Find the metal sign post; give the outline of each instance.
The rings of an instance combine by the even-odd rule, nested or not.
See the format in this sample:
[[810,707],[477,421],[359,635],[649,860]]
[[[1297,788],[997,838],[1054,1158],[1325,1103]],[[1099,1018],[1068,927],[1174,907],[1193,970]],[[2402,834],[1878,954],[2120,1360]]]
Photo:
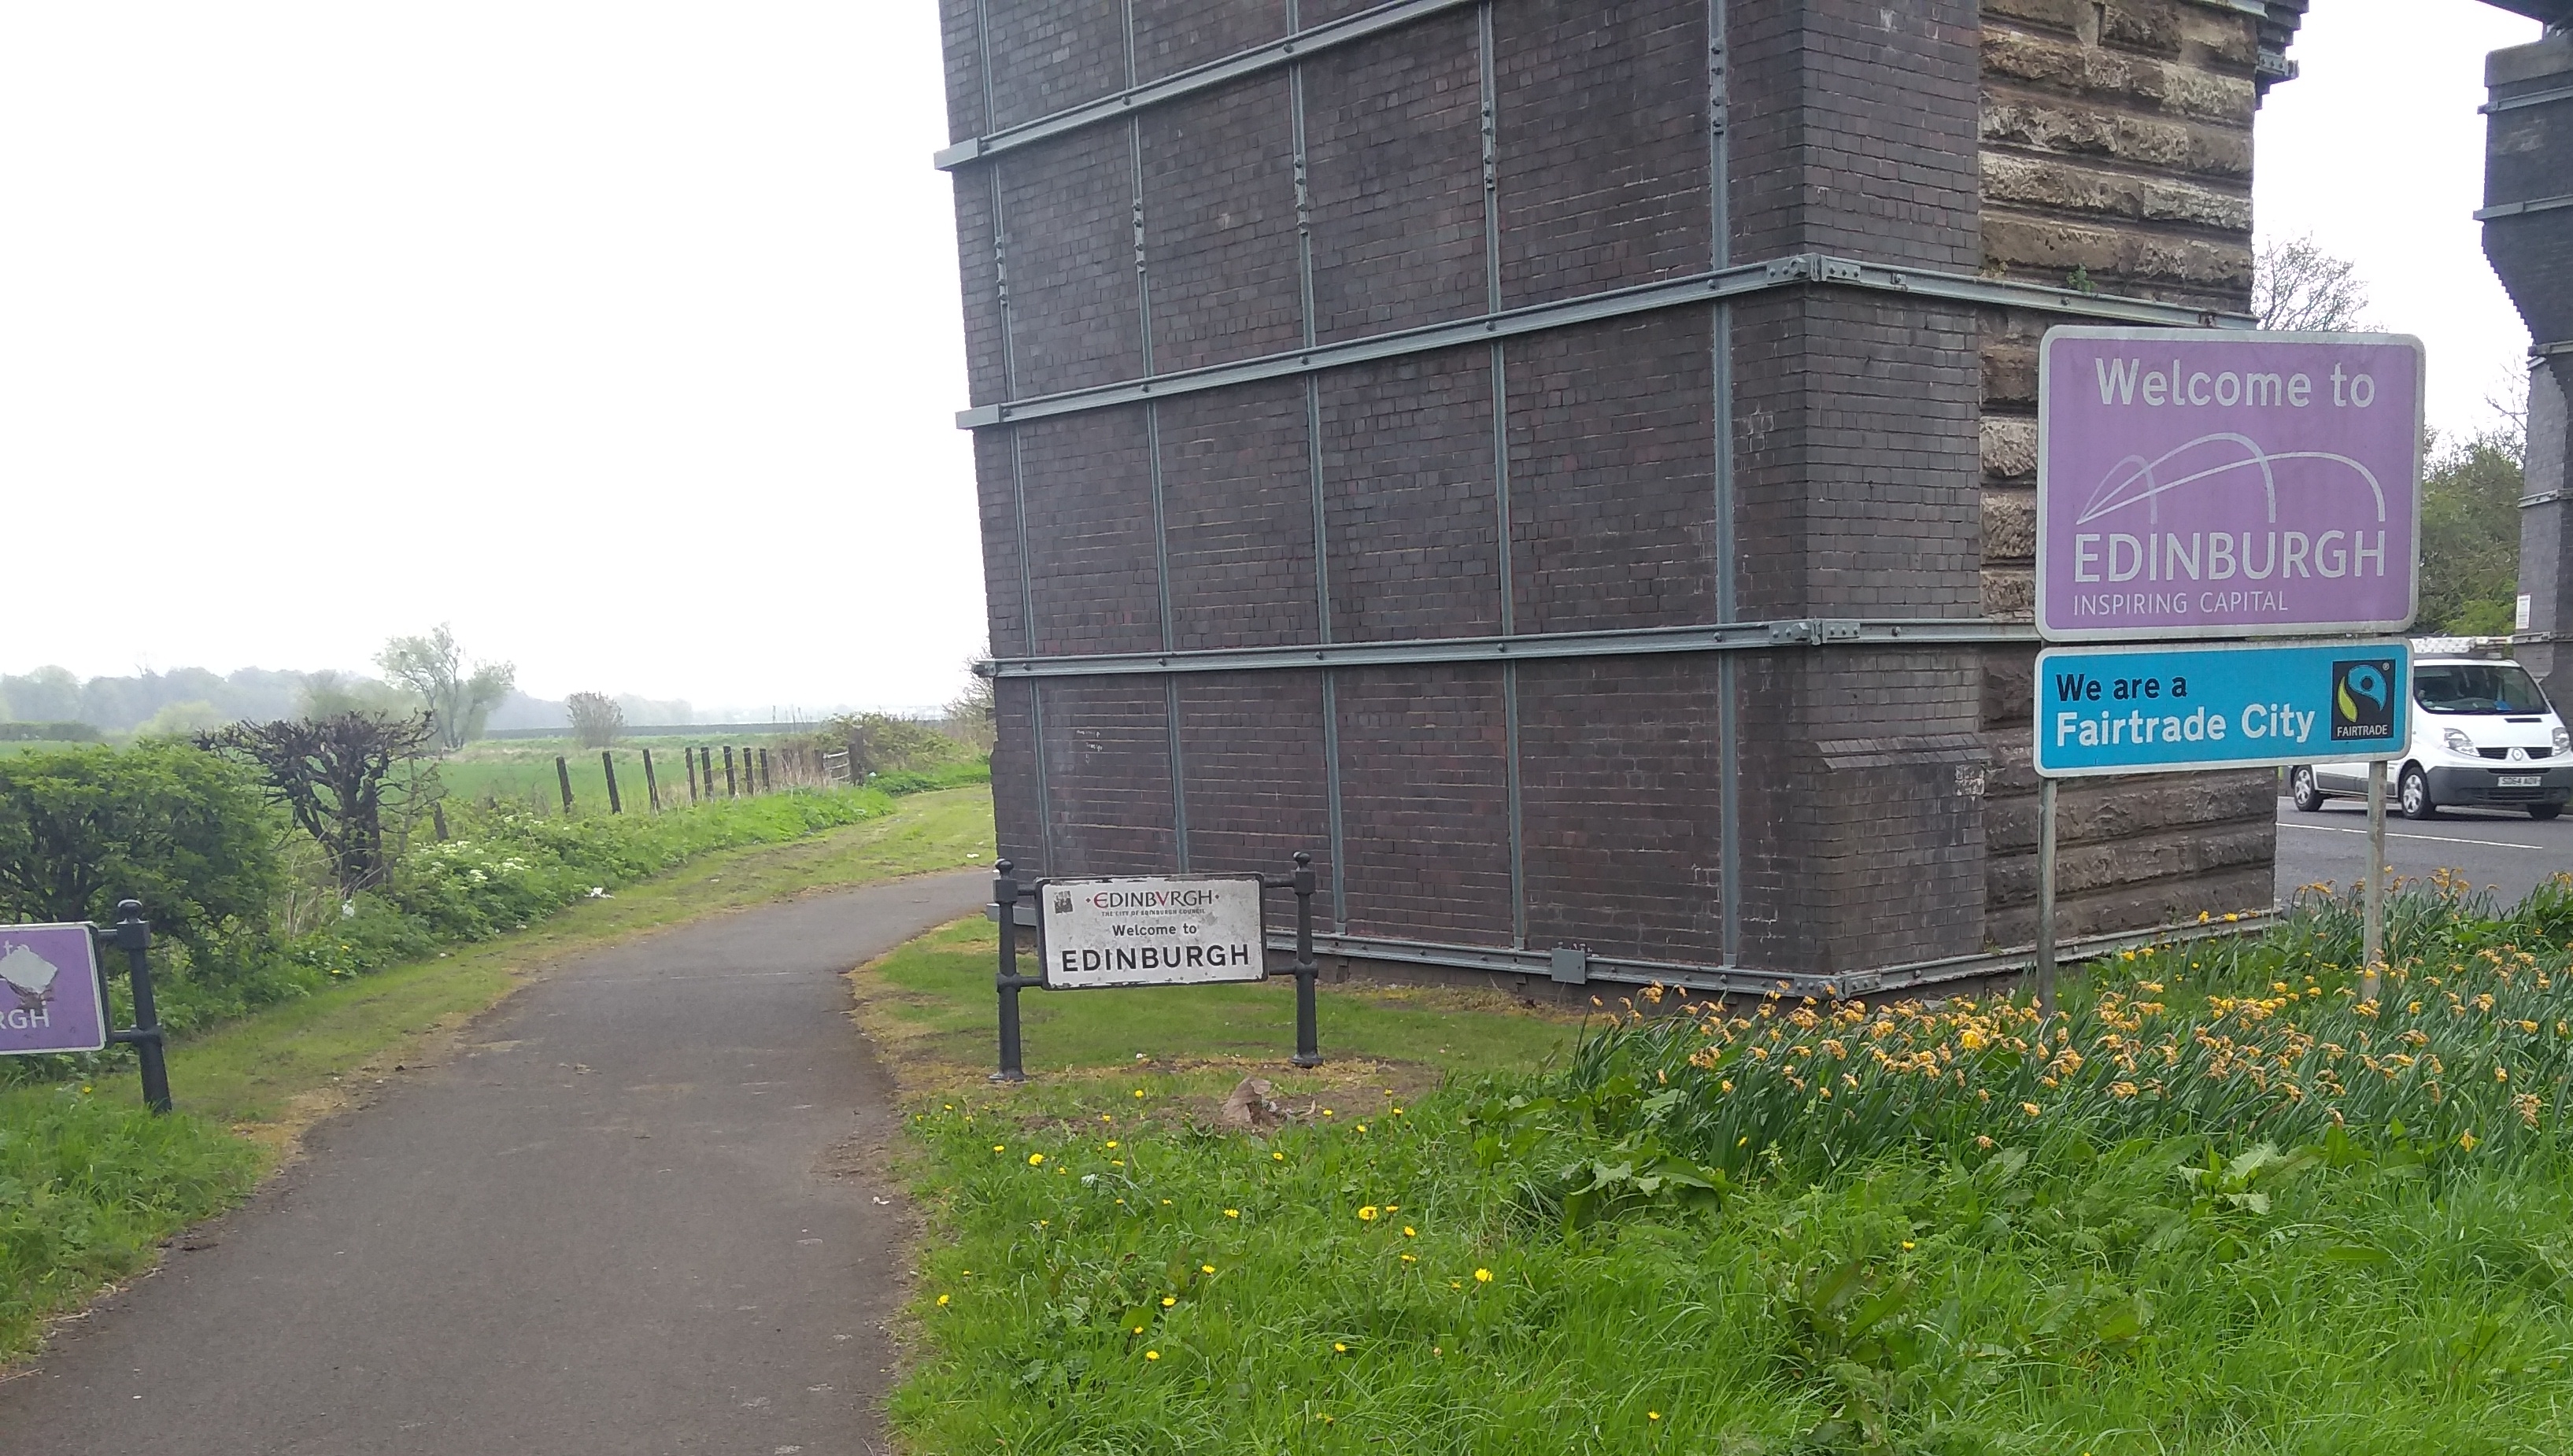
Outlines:
[[2057,780],[2052,776],[2041,778],[2039,787],[2038,900],[2035,947],[2035,971],[2041,1016],[2051,1020],[2056,1008],[2057,953],[2056,938],[2057,860]]
[[2369,858],[2363,889],[2363,967],[2360,1002],[2373,1004],[2381,997],[2380,973],[2383,962],[2386,780],[2386,763],[2381,759],[2369,763],[2367,782],[2367,834]]
[[107,1040],[137,1047],[145,1104],[156,1113],[170,1112],[173,1104],[166,1069],[164,1033],[159,1023],[147,953],[152,941],[149,923],[143,917],[140,901],[120,901],[118,925],[101,936],[127,955],[136,1024],[132,1029],[109,1032]]
[[[1297,897],[1295,959],[1290,971],[1296,982],[1296,1042],[1294,1066],[1319,1066],[1311,903],[1317,884],[1309,853],[1297,852],[1289,875],[1143,877],[1049,880],[1022,886],[1011,861],[997,860],[993,908],[999,926],[997,971],[999,1068],[989,1079],[996,1083],[1024,1082],[1020,991],[1199,985],[1263,980],[1270,974],[1261,900],[1267,890],[1287,889]],[[1031,898],[1038,902],[1040,975],[1020,975],[1018,905]]]

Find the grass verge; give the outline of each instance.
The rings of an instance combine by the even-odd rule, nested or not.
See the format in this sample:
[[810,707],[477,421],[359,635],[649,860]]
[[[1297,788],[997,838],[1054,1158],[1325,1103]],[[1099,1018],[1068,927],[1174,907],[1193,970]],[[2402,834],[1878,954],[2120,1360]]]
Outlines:
[[787,843],[720,850],[601,899],[580,901],[520,932],[347,980],[174,1045],[169,1065],[179,1114],[156,1118],[140,1112],[132,1075],[0,1092],[0,1363],[28,1349],[48,1316],[81,1305],[103,1286],[146,1268],[163,1238],[243,1198],[311,1120],[344,1104],[397,1063],[435,1055],[435,1045],[553,960],[705,915],[764,904],[806,892],[989,861],[992,839],[989,791],[970,788],[905,797],[887,815]]
[[[2413,893],[2394,917],[2398,969],[2381,1004],[2361,1009],[2351,979],[2357,926],[2346,902],[2316,901],[2259,941],[2163,948],[2098,968],[2055,1027],[2001,1002],[1834,1009],[1778,1002],[1598,1027],[1550,1069],[1525,1044],[1424,1061],[1471,1013],[1393,1024],[1385,1061],[1277,1080],[1288,1116],[1261,1136],[1217,1132],[1211,1100],[1241,1069],[1221,1062],[1229,1026],[1145,1045],[1146,1010],[1062,1011],[1051,1037],[1059,1073],[1019,1090],[926,1084],[910,1114],[934,1236],[913,1309],[922,1350],[891,1411],[919,1451],[2041,1453],[2534,1452],[2573,1449],[2573,1167],[2556,1129],[2573,1070],[2573,880],[2504,915],[2452,883]],[[860,975],[861,1016],[916,1070],[948,1070],[990,976],[969,988],[964,931],[948,931]]]

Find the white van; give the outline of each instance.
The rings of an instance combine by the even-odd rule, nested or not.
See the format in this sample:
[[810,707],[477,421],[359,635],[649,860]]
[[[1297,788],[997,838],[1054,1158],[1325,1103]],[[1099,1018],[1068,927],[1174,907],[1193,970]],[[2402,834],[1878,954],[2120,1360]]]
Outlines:
[[[2509,657],[2509,639],[2414,638],[2412,677],[2414,708],[2405,758],[2387,762],[2390,805],[2412,820],[2431,818],[2442,807],[2521,808],[2534,819],[2554,820],[2573,796],[2573,739],[2535,681]],[[2289,789],[2296,809],[2312,813],[2328,798],[2365,795],[2367,766],[2362,760],[2299,765],[2289,770]]]

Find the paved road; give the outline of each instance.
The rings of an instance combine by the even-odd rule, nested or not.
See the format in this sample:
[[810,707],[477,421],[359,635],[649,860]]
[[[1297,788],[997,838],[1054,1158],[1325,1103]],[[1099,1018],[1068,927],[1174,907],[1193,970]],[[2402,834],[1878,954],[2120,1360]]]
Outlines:
[[[2504,905],[2517,900],[2538,882],[2560,871],[2573,871],[2573,816],[2542,824],[2519,812],[2443,809],[2435,819],[2411,822],[2388,810],[2388,861],[2398,876],[2418,878],[2441,866],[2458,870],[2479,887],[2494,887]],[[2297,813],[2283,797],[2278,802],[2277,888],[2282,899],[2304,884],[2328,881],[2344,889],[2364,876],[2366,858],[2364,800],[2332,799],[2316,814]]]
[[893,1360],[882,1323],[897,1291],[902,1220],[873,1153],[892,1133],[886,1081],[851,1028],[840,972],[984,901],[988,877],[964,871],[722,917],[578,960],[516,996],[446,1067],[397,1077],[379,1104],[317,1129],[309,1157],[48,1350],[29,1374],[0,1385],[0,1448],[13,1456],[315,1456],[802,1452],[822,1456],[882,1449],[874,1408]]

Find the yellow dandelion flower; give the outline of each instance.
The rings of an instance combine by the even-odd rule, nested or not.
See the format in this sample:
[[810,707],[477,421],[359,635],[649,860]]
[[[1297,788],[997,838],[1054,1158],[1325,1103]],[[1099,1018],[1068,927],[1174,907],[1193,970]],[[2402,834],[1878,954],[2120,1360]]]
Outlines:
[[1327,1117],[1335,1115],[1334,1110],[1329,1108],[1322,1108],[1321,1115]]
[[1110,1139],[1105,1142],[1105,1146],[1110,1149],[1115,1149],[1120,1146],[1120,1142],[1115,1139]]
[[1274,1160],[1281,1161],[1285,1161],[1285,1153],[1278,1151],[1273,1151],[1272,1156]]
[[1492,1281],[1494,1276],[1488,1268],[1478,1268],[1474,1272],[1474,1278],[1481,1283],[1488,1283]]
[[1648,1411],[1648,1420],[1658,1422],[1661,1418],[1660,1412],[1656,1411]]
[[1145,1090],[1138,1089],[1133,1092],[1133,1096],[1138,1099],[1144,1098],[1146,1094]]
[[1416,1236],[1416,1229],[1410,1225],[1404,1225],[1402,1229],[1403,1236],[1410,1237]]
[[1913,1240],[1901,1240],[1900,1247],[1904,1250],[1909,1251],[1915,1249],[1917,1245]]
[[992,1149],[996,1154],[1001,1153],[1006,1151],[1006,1144],[994,1144]]
[[1159,1350],[1147,1350],[1145,1357],[1148,1361],[1157,1361],[1161,1358]]
[[951,1302],[951,1296],[947,1294],[942,1294],[937,1297],[936,1303],[941,1306],[948,1306]]
[[1140,1335],[1145,1332],[1145,1326],[1140,1325],[1132,1327],[1131,1332],[1136,1335]]
[[2478,1144],[2478,1140],[2470,1130],[2460,1134],[2459,1144],[2462,1149],[2470,1151]]
[[1400,1255],[1400,1260],[1404,1262],[1412,1262],[1416,1261],[1415,1256],[1407,1253]]
[[1378,1211],[1376,1205],[1363,1205],[1356,1210],[1356,1217],[1362,1221],[1372,1221],[1377,1217]]
[[1348,1346],[1343,1342],[1339,1342],[1335,1341],[1333,1345],[1333,1349],[1335,1353],[1346,1353]]
[[1201,1264],[1201,1272],[1210,1275],[1217,1273],[1216,1267],[1210,1264]]
[[1240,1210],[1235,1208],[1227,1208],[1223,1210],[1225,1217],[1238,1219],[1240,1216]]
[[1162,1306],[1166,1308],[1175,1306],[1177,1302],[1176,1296],[1165,1296],[1161,1300]]

